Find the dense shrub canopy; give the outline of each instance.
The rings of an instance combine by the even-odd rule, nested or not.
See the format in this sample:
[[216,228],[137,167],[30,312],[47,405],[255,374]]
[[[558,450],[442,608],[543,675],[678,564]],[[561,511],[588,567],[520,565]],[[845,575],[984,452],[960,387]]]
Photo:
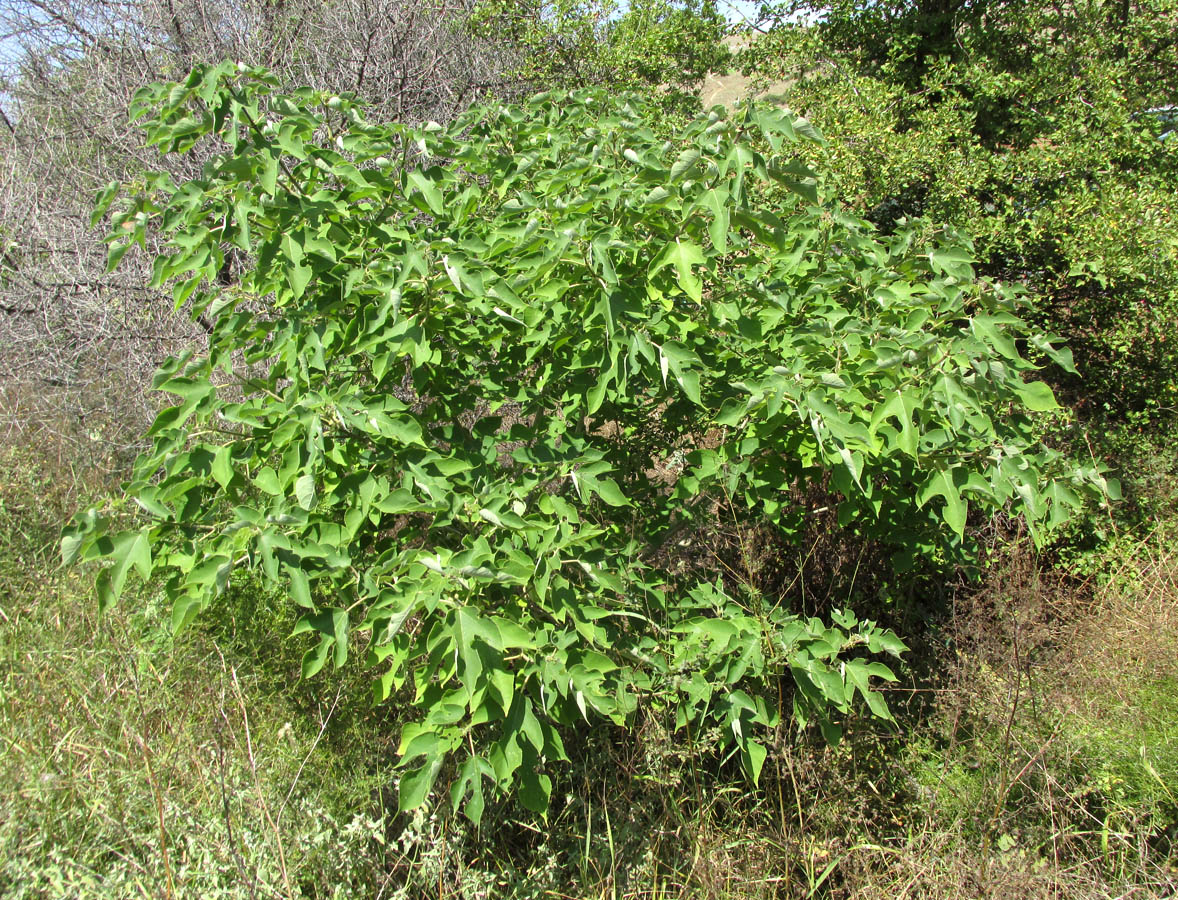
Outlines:
[[[130,572],[161,578],[179,628],[249,569],[302,606],[308,677],[361,643],[378,674],[376,697],[404,696],[421,712],[402,737],[401,806],[422,804],[448,758],[458,765],[451,798],[477,820],[486,783],[519,790],[533,809],[546,807],[552,764],[565,755],[559,729],[602,716],[624,724],[640,702],[669,711],[678,727],[715,723],[755,779],[766,754],[754,735],[778,715],[764,688],[772,672],[792,674],[796,718],[817,720],[831,739],[858,695],[878,717],[890,714],[869,680],[892,675],[873,655],[903,649],[897,636],[847,612],[809,621],[729,583],[676,575],[675,548],[693,521],[723,507],[797,534],[818,498],[838,504],[840,524],[896,549],[898,562],[962,550],[970,508],[1010,510],[1040,536],[1109,486],[1095,467],[1078,468],[1034,441],[1031,414],[1057,407],[1024,348],[1069,367],[1069,354],[1019,320],[1019,293],[974,275],[968,243],[949,231],[926,243],[906,229],[886,238],[824,198],[806,159],[822,140],[807,121],[775,108],[716,109],[668,137],[658,134],[642,102],[591,91],[533,97],[526,105],[476,107],[447,127],[371,124],[349,98],[309,90],[283,95],[267,72],[225,63],[140,92],[134,105],[151,143],[176,154],[208,141],[214,149],[199,178],[179,186],[163,175],[116,199],[117,184],[100,197],[98,217],[112,209],[111,265],[152,229],[166,240],[153,280],[212,323],[208,355],[169,359],[155,383],[179,401],[158,415],[129,491],[142,513],[90,510],[65,536],[65,559],[104,560],[98,588],[105,603],[118,596]],[[244,260],[240,282],[218,281],[229,253]]]
[[805,28],[782,19],[770,38],[754,43],[745,56],[749,71],[764,77],[797,76],[786,92],[788,102],[811,117],[831,139],[823,166],[842,197],[886,231],[904,217],[921,216],[967,228],[975,239],[983,272],[1028,284],[1036,295],[1031,315],[1038,323],[1068,336],[1085,378],[1064,380],[1087,418],[1136,428],[1172,424],[1178,405],[1178,351],[1169,336],[1178,313],[1178,252],[1174,198],[1178,190],[1178,144],[1173,139],[1174,102],[1178,97],[1178,7],[1170,0],[1138,2],[988,3],[928,2],[794,4],[781,13],[822,9],[821,23]]
[[[725,23],[712,4],[663,0],[629,3],[623,11],[611,0],[582,3],[505,3],[472,0],[202,0],[0,0],[0,181],[0,430],[15,442],[50,429],[67,456],[123,477],[156,408],[147,380],[156,363],[170,354],[204,345],[205,324],[173,314],[159,292],[148,287],[151,253],[128,261],[118,272],[105,273],[101,235],[88,226],[90,197],[112,179],[128,181],[162,165],[179,183],[200,175],[202,151],[159,160],[126,125],[127,104],[143,83],[179,79],[195,65],[229,58],[269,69],[287,91],[305,85],[334,93],[351,92],[364,101],[367,115],[376,121],[446,121],[484,98],[511,99],[551,86],[608,85],[612,88],[655,92],[678,111],[699,108],[693,92],[708,71],[723,68],[728,54],[721,41]],[[236,277],[231,264],[221,277]]]

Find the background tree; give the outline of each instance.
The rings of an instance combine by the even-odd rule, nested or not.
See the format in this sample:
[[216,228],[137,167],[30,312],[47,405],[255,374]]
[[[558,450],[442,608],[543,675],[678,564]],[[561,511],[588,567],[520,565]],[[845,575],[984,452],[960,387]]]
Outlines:
[[1178,86],[1178,7],[1170,0],[1118,3],[966,3],[946,8],[904,3],[797,4],[777,12],[805,11],[818,22],[810,28],[780,17],[767,40],[755,43],[744,56],[748,71],[776,79],[789,73],[796,79],[784,99],[813,118],[829,136],[830,174],[838,192],[887,232],[906,217],[926,215],[937,221],[957,223],[975,235],[983,271],[1033,288],[1038,322],[1068,337],[1084,379],[1062,381],[1087,421],[1110,423],[1098,432],[1119,450],[1130,451],[1172,428],[1178,408],[1178,353],[1169,337],[1178,314],[1178,246],[1175,242],[1178,145],[1171,137]]
[[686,112],[699,105],[695,95],[707,74],[726,72],[731,54],[725,41],[729,28],[715,0],[639,0],[623,4],[614,0],[572,0],[512,2],[508,0],[482,0],[474,17],[477,30],[507,42],[520,61],[514,73],[535,85],[569,88],[595,84],[617,90],[653,90],[663,95],[665,102]]
[[[455,0],[440,3],[394,0],[195,3],[182,0],[47,0],[38,3],[14,0],[0,4],[2,136],[6,166],[0,174],[0,238],[3,242],[3,307],[0,311],[0,425],[13,440],[43,428],[64,442],[65,454],[104,468],[126,465],[123,453],[152,411],[145,381],[160,354],[202,344],[208,324],[175,315],[167,298],[145,287],[150,276],[149,259],[129,260],[117,276],[106,273],[101,236],[88,224],[94,192],[111,179],[132,181],[159,163],[125,124],[132,93],[148,81],[175,77],[200,62],[228,59],[269,66],[289,86],[305,85],[361,96],[380,119],[448,119],[480,95],[513,90],[503,71],[511,56],[465,27],[471,4]],[[172,173],[181,181],[199,173],[203,158],[169,159]],[[237,277],[232,258],[221,277]]]
[[[611,2],[548,6],[476,4],[473,0],[345,0],[250,0],[240,3],[169,0],[4,0],[0,5],[0,135],[8,165],[0,175],[0,215],[5,301],[0,310],[0,387],[3,397],[0,425],[12,438],[42,427],[90,462],[109,467],[112,450],[125,465],[125,449],[150,412],[145,377],[162,353],[203,342],[208,323],[175,316],[157,293],[146,289],[146,258],[115,276],[105,273],[100,237],[88,227],[90,200],[103,183],[132,180],[156,164],[125,126],[126,108],[134,91],[144,83],[177,77],[199,63],[229,59],[268,68],[288,88],[303,86],[360,97],[375,121],[447,121],[473,101],[489,95],[510,96],[549,85],[665,88],[682,110],[692,107],[692,92],[706,72],[724,63],[723,22],[712,3],[645,2],[622,11]],[[184,180],[200,172],[202,158],[170,159],[174,176]],[[240,259],[229,258],[222,278],[234,279]]]

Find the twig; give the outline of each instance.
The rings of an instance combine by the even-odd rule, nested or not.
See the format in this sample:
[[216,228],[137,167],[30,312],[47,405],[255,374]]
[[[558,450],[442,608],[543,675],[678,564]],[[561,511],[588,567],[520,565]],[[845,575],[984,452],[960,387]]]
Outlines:
[[341,696],[343,689],[341,685],[337,690],[334,700],[327,714],[323,719],[318,733],[300,764],[288,791],[275,818],[276,823],[280,823],[285,809],[289,802],[306,764],[310,758],[324,734]]
[[149,782],[156,803],[161,852],[165,870],[166,880],[166,896],[171,900],[174,896],[174,885],[168,850],[162,797],[158,785],[151,763],[151,753],[144,739],[140,734],[135,734],[136,740],[142,751]]
[[[218,770],[223,809],[223,813],[229,845],[240,875],[250,893],[251,900],[257,900],[256,879],[247,871],[244,861],[233,837],[231,821],[231,812],[226,785],[225,773],[226,769],[224,747],[219,727],[217,733]],[[219,711],[226,727],[231,727],[224,706],[223,678],[222,680],[222,696],[219,703]],[[225,662],[222,655],[222,676],[225,669]]]
[[265,800],[258,777],[256,759],[253,748],[248,713],[237,677],[235,669],[230,667],[229,671],[237,701],[242,714],[245,731],[248,757],[253,778],[255,791],[264,816],[274,835],[280,866],[280,872],[287,897],[294,898],[290,885],[281,834],[269,811],[269,807]]

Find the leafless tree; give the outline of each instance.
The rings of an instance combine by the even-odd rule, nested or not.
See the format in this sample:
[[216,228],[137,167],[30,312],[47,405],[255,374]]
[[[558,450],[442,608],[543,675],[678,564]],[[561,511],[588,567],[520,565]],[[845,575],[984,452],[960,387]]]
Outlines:
[[154,405],[145,385],[158,362],[171,352],[200,342],[201,329],[174,311],[169,297],[148,289],[150,258],[127,258],[116,273],[107,276],[101,228],[90,227],[90,207],[96,191],[111,180],[128,180],[166,165],[179,178],[196,172],[200,158],[164,159],[143,147],[136,129],[127,123],[127,105],[138,87],[151,81],[179,79],[196,63],[233,59],[270,68],[290,87],[303,85],[359,95],[369,103],[371,117],[386,120],[446,120],[483,93],[511,93],[510,62],[500,47],[464,28],[472,0],[0,0],[0,441],[26,441],[36,433],[57,435],[67,453],[83,451],[86,462],[121,465]]

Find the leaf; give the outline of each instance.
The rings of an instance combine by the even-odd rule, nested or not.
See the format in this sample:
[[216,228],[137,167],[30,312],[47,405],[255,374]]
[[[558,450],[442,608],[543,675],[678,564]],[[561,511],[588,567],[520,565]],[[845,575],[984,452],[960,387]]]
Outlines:
[[870,691],[869,678],[866,666],[859,660],[852,660],[847,662],[844,669],[847,679],[858,691],[862,696],[866,699]]
[[805,117],[799,116],[794,119],[793,125],[797,133],[816,143],[826,145],[826,140],[819,130]]
[[788,189],[802,197],[810,203],[817,204],[820,198],[818,193],[817,182],[814,178],[802,178],[794,177],[788,170],[779,168],[775,166],[770,166],[768,172],[771,177]]
[[118,180],[110,182],[95,195],[94,206],[90,221],[91,228],[95,228],[109,210],[111,204],[122,186]]
[[281,495],[283,491],[282,487],[274,470],[267,466],[260,469],[254,477],[253,481],[256,486],[266,493],[276,496]]
[[314,476],[310,473],[305,473],[296,480],[294,489],[297,500],[300,506],[304,509],[309,511],[314,505],[316,497],[316,485]]
[[918,443],[917,434],[913,422],[913,414],[918,407],[917,401],[910,392],[896,390],[884,403],[877,407],[872,415],[870,428],[873,433],[882,422],[893,417],[899,425],[897,446],[904,453],[913,458],[917,457]]
[[609,385],[614,378],[616,361],[611,360],[611,365],[603,368],[595,385],[591,388],[586,397],[586,410],[591,416],[601,407]]
[[96,590],[99,612],[103,613],[107,611],[117,598],[111,586],[110,569],[103,569],[96,578]]
[[528,809],[535,813],[543,815],[547,812],[552,786],[551,778],[545,774],[539,773],[529,766],[521,771],[521,784],[519,792],[520,802]]
[[784,135],[791,142],[796,141],[796,133],[792,116],[789,111],[783,108],[761,106],[755,109],[754,119],[775,151],[781,149],[781,140],[780,135]]
[[823,719],[819,723],[824,738],[831,747],[836,746],[841,741],[842,735],[842,729],[837,725],[827,720]]
[[707,190],[703,197],[703,204],[712,214],[712,219],[709,225],[709,234],[713,247],[717,252],[722,254],[726,252],[730,225],[730,215],[728,207],[729,194],[725,188]]
[[438,508],[436,504],[427,503],[416,499],[410,491],[404,488],[400,488],[374,503],[375,508],[381,512],[396,515],[400,515],[413,512],[425,511]]
[[667,244],[651,264],[648,274],[652,278],[659,271],[669,265],[675,268],[678,285],[694,301],[699,303],[702,298],[702,283],[692,270],[692,266],[705,264],[706,259],[701,248],[695,243],[677,238]]
[[974,274],[972,266],[973,260],[972,254],[963,247],[945,246],[930,251],[929,256],[930,263],[935,271],[963,281],[971,280]]
[[723,648],[727,647],[731,639],[737,636],[738,632],[736,625],[726,619],[716,618],[700,618],[693,619],[686,623],[675,628],[676,631],[692,631],[705,635],[711,640],[716,642]]
[[747,401],[738,399],[731,399],[725,401],[715,419],[717,424],[733,427],[738,425],[748,411],[748,405]]
[[196,378],[175,377],[165,380],[157,386],[158,390],[174,394],[183,398],[186,407],[194,406],[214,392],[215,388],[209,379],[200,377]]
[[675,377],[680,387],[691,402],[698,406],[703,406],[700,392],[699,381],[699,372],[692,370],[681,372]]
[[277,194],[277,180],[279,169],[279,151],[273,147],[269,147],[264,154],[262,170],[259,174],[259,182],[266,193],[272,195]]
[[219,593],[224,589],[233,566],[232,559],[225,554],[214,554],[207,557],[197,566],[188,572],[187,583],[207,590],[211,588],[214,592]]
[[1045,382],[1038,381],[1029,383],[1024,383],[1016,387],[1016,391],[1029,410],[1039,412],[1052,411],[1060,408],[1051,388]]
[[702,405],[699,387],[699,374],[687,367],[701,363],[698,356],[680,343],[672,341],[661,345],[658,349],[662,377],[665,385],[668,372],[674,375],[677,383],[690,400],[697,405]]
[[477,639],[493,650],[501,650],[501,643],[493,622],[482,618],[473,608],[462,606],[455,611],[452,641],[456,658],[462,662],[457,674],[468,693],[473,696],[478,690],[484,670],[484,659],[475,643]]
[[971,321],[971,326],[976,336],[991,346],[1007,359],[1016,360],[1020,358],[1013,341],[1001,331],[1001,323],[993,317],[982,315],[974,317]]
[[479,510],[480,517],[489,522],[500,527],[516,530],[526,529],[528,526],[527,522],[520,516],[510,511],[495,512],[487,508],[483,508]]
[[415,419],[407,416],[382,416],[377,419],[379,430],[382,436],[391,437],[405,445],[426,446],[421,426]]
[[231,447],[223,446],[216,449],[210,471],[213,477],[223,489],[228,487],[234,476],[234,472],[231,462]]
[[[898,658],[902,653],[908,649],[907,645],[891,631],[884,630],[868,634],[868,647],[873,652],[886,652]],[[873,667],[880,665],[872,663],[869,669],[872,673],[887,680],[895,680],[894,676],[889,679],[890,669],[886,674]]]
[[480,825],[484,807],[484,798],[482,782],[484,775],[494,776],[489,763],[477,756],[469,756],[462,766],[451,788],[451,800],[454,811],[458,811],[463,799],[469,791],[470,798],[461,810],[476,827]]
[[450,254],[442,255],[443,268],[453,286],[458,293],[463,294],[464,290],[463,284],[465,274],[459,262],[455,259]]
[[115,271],[122,259],[132,246],[129,240],[122,243],[112,244],[108,252],[105,270],[105,274],[110,274]]
[[442,758],[427,758],[425,764],[401,777],[398,788],[398,808],[401,813],[410,812],[424,805],[435,782],[442,765]]
[[942,514],[945,521],[959,536],[963,535],[967,516],[968,504],[962,497],[955,481],[954,470],[944,469],[933,474],[921,489],[918,495],[918,502],[922,507],[934,496],[944,497],[945,505]]
[[128,551],[128,560],[137,570],[141,578],[145,581],[150,577],[152,569],[152,560],[149,541],[147,534],[141,531],[137,535]]
[[767,749],[761,744],[755,740],[745,739],[741,746],[741,758],[742,766],[754,785],[758,785],[763,766],[767,756]]
[[880,692],[872,690],[867,692],[864,696],[873,715],[877,718],[887,721],[895,722],[894,717],[887,705],[885,698]]
[[1032,335],[1029,342],[1067,372],[1074,375],[1079,374],[1075,367],[1073,355],[1071,349],[1067,347],[1059,347],[1055,345],[1056,338],[1050,338],[1040,335]]
[[426,176],[422,171],[414,169],[407,172],[406,176],[410,185],[418,190],[426,201],[429,211],[440,216],[444,211],[444,202],[442,194],[433,180]]
[[341,668],[347,658],[348,646],[349,618],[346,611],[341,609],[332,610],[334,654],[333,662],[336,669]]
[[492,310],[496,315],[517,325],[524,326],[527,324],[496,305]]
[[302,677],[309,680],[322,669],[325,664],[333,642],[331,637],[323,636],[317,646],[305,652],[301,664]]
[[688,148],[682,151],[670,171],[670,182],[676,182],[681,180],[695,169],[701,157],[700,151],[695,148]]
[[310,609],[315,608],[311,598],[309,577],[302,569],[295,567],[288,567],[287,573],[290,580],[291,592],[291,597],[298,606]]
[[302,297],[313,275],[311,267],[303,265],[292,265],[287,270],[287,278],[294,298],[298,299]]
[[77,533],[75,534],[67,534],[63,536],[60,543],[61,547],[62,565],[66,567],[72,565],[76,560],[80,550],[86,540],[86,534]]
[[538,753],[543,751],[545,744],[542,730],[540,724],[533,711],[530,703],[525,701],[523,708],[524,712],[522,726],[522,734]]
[[[822,692],[825,702],[840,708],[845,706],[847,699],[847,692],[843,680],[837,671],[824,663],[813,659],[809,665],[809,674],[814,683]],[[832,650],[830,655],[833,656],[836,650]]]
[[152,567],[150,547],[147,536],[144,532],[124,532],[112,538],[102,537],[98,542],[100,552],[112,561],[112,565],[103,571],[101,577],[103,581],[100,587],[100,609],[104,609],[117,600],[122,592],[128,572],[133,566],[145,581],[150,575]]
[[613,507],[631,506],[630,502],[625,496],[615,481],[611,478],[586,478],[585,483],[589,490],[599,496],[604,502]]

